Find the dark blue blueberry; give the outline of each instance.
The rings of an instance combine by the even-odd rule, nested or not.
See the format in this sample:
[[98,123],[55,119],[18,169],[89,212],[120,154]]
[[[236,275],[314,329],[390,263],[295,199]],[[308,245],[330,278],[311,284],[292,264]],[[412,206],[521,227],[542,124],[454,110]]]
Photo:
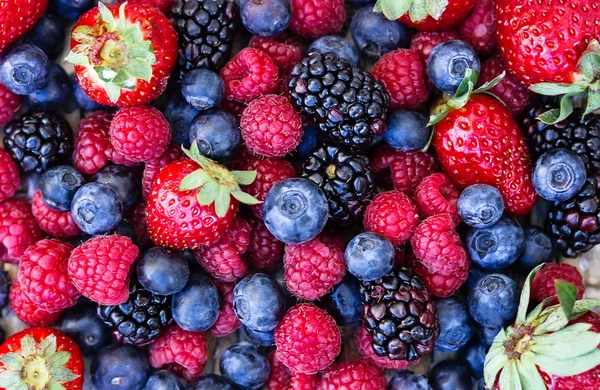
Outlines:
[[140,181],[132,169],[121,165],[108,165],[91,178],[94,181],[108,185],[117,192],[121,201],[125,211],[131,209],[138,200],[141,194],[141,190]]
[[89,306],[85,306],[79,304],[66,310],[60,320],[56,325],[58,329],[74,340],[80,348],[83,356],[94,356],[99,350],[110,342],[111,338],[111,329],[98,317],[96,308]]
[[235,286],[233,296],[233,303],[235,314],[242,323],[253,330],[263,332],[267,332],[274,329],[284,316],[286,308],[285,299],[281,290],[276,282],[271,276],[261,273],[258,273],[248,276],[243,279]]
[[474,383],[468,364],[461,360],[445,360],[435,365],[429,374],[429,381],[433,390],[472,390]]
[[175,321],[180,327],[186,330],[195,332],[208,330],[215,322],[219,314],[220,300],[218,291],[213,281],[208,277],[197,274],[190,274],[187,285],[180,291],[174,294],[172,300],[172,314]]
[[482,379],[478,382],[477,389],[478,390],[486,390],[485,383],[484,379]]
[[310,126],[305,128],[300,142],[297,147],[296,151],[301,158],[306,158],[311,154],[312,150],[316,148],[318,141],[318,132],[316,126]]
[[525,242],[523,251],[517,260],[515,264],[525,271],[530,271],[538,265],[552,260],[553,254],[553,248],[552,241],[548,235],[541,229],[532,226],[524,229],[524,238]]
[[171,142],[178,145],[182,145],[189,149],[190,143],[191,145],[189,131],[193,120],[198,115],[200,111],[196,109],[187,102],[180,93],[177,93],[168,103],[164,110],[164,114],[172,129],[172,135]]
[[289,0],[246,0],[241,5],[240,11],[241,15],[241,20],[245,28],[252,34],[262,36],[275,36],[286,30],[291,20],[291,8]]
[[299,244],[307,242],[316,237],[324,228],[328,219],[328,202],[322,190],[311,180],[300,178],[282,180],[275,184],[268,193],[264,203],[264,222],[269,231],[278,239],[288,244]]
[[152,374],[149,378],[145,386],[145,390],[184,390],[183,382],[177,375],[172,372],[168,370],[161,370]]
[[136,241],[135,232],[133,226],[129,221],[125,220],[121,220],[121,221],[114,230],[114,234],[116,234],[130,238],[131,240],[135,242]]
[[229,382],[243,389],[248,389],[252,390],[261,388],[268,378],[270,371],[270,365],[268,359],[260,354],[257,348],[253,345],[247,342],[242,342],[229,348],[221,355],[219,367],[222,374]]
[[44,87],[29,94],[25,97],[25,101],[28,106],[34,110],[47,111],[54,111],[64,106],[66,101],[70,98],[72,91],[72,84],[69,76],[61,66],[53,62],[50,66],[49,80]]
[[346,0],[346,2],[349,6],[354,7],[360,7],[366,5],[374,5],[376,0]]
[[8,49],[0,58],[0,81],[6,88],[19,95],[26,95],[42,88],[46,85],[49,79],[50,67],[50,63],[47,56],[42,50],[35,46],[30,44],[21,44]]
[[479,229],[475,228],[469,228],[466,235],[465,240],[466,247],[472,261],[481,268],[489,270],[497,270],[505,268],[515,262],[523,250],[524,246],[524,231],[516,220],[510,216],[504,215],[494,226]]
[[478,72],[480,71],[480,61],[476,53],[472,47],[463,41],[457,40],[452,40],[437,45],[432,51],[428,59],[427,66],[427,71],[429,78],[434,85],[442,91],[450,94],[454,94],[464,78],[467,69],[471,69]]
[[426,377],[415,373],[411,371],[400,371],[395,374],[390,381],[388,385],[388,390],[432,390]]
[[8,296],[10,287],[10,283],[8,277],[8,273],[5,271],[0,271],[0,310],[2,310],[8,303]]
[[496,326],[498,327],[482,327],[480,333],[480,339],[483,344],[489,349],[491,346],[495,338],[502,329],[504,327],[500,326]]
[[517,283],[506,275],[500,274],[491,274],[479,280],[475,286],[469,291],[468,300],[468,308],[472,318],[484,327],[495,328],[507,325],[515,316],[517,311],[520,292]]
[[395,20],[389,20],[381,13],[377,13],[373,11],[373,7],[368,6],[358,10],[353,17],[350,25],[350,29],[353,39],[360,51],[366,54],[367,56],[376,58],[399,48],[408,47],[410,37],[408,28],[403,24]]
[[271,274],[278,285],[284,296],[287,308],[291,307],[297,304],[297,300],[295,296],[287,289],[287,285],[285,281],[285,271],[282,261],[275,268]]
[[170,295],[181,291],[187,283],[190,273],[188,264],[182,256],[177,252],[163,248],[157,247],[147,250],[141,258],[136,264],[136,270],[139,281],[144,288],[155,294],[162,295]]
[[432,135],[432,127],[428,127],[428,118],[422,114],[417,112],[402,110],[397,110],[388,115],[386,130],[383,135],[384,140],[392,147],[398,150],[407,151],[423,150],[430,142]]
[[206,374],[201,376],[187,385],[186,390],[235,390],[233,386],[226,381],[223,377],[215,374]]
[[438,312],[438,316],[440,328],[440,335],[435,343],[435,350],[442,352],[455,352],[466,345],[473,335],[475,331],[475,324],[468,312],[466,302],[452,297],[436,301],[436,307]]
[[274,330],[263,332],[253,330],[244,325],[243,327],[249,339],[254,343],[260,346],[270,347],[275,345]]
[[58,54],[62,51],[65,41],[65,27],[64,20],[59,16],[51,14],[45,14],[39,19],[35,25],[24,37],[24,42],[34,45],[38,47],[51,57]]
[[108,185],[101,183],[94,182],[83,185],[76,192],[71,205],[71,210],[74,221],[83,232],[92,235],[104,233],[115,229],[121,220],[123,212],[123,207],[118,193]]
[[225,94],[225,85],[223,79],[216,73],[207,69],[193,69],[184,75],[181,82],[181,92],[186,101],[198,110],[207,110],[213,108],[221,102]]
[[101,349],[94,358],[91,364],[91,380],[97,390],[126,390],[142,388],[146,383],[149,376],[150,366],[145,352],[141,349],[132,346],[122,345],[111,345]]
[[95,4],[95,0],[52,0],[51,4],[50,9],[52,9],[60,15],[70,20],[76,20],[85,12],[92,8]]
[[346,274],[342,281],[333,288],[332,291],[320,299],[319,304],[322,307],[334,318],[339,325],[348,325],[358,322],[361,318],[362,303],[361,301],[360,288],[358,280],[350,274]]
[[226,161],[238,147],[241,142],[241,138],[239,122],[233,115],[226,111],[222,110],[211,110],[197,115],[192,122],[189,128],[189,139],[190,143],[196,141],[201,154],[211,159],[222,162]]
[[494,273],[494,271],[482,270],[482,269],[472,265],[469,271],[469,274],[467,280],[464,285],[464,286],[468,292],[481,278],[482,278],[493,273]]
[[73,78],[72,83],[73,96],[77,104],[82,110],[87,111],[95,111],[101,109],[105,107],[91,99],[83,90],[79,84],[76,78]]
[[315,52],[322,53],[332,52],[336,54],[341,58],[347,59],[350,63],[352,67],[359,67],[359,51],[353,43],[343,37],[332,35],[328,36],[324,36],[311,43],[308,50],[309,53]]
[[61,211],[67,211],[71,210],[71,204],[74,196],[78,189],[85,184],[85,180],[81,174],[74,168],[70,166],[63,165],[50,168],[42,174],[39,186],[44,203],[50,208]]
[[473,337],[469,343],[461,350],[460,355],[465,359],[469,366],[471,370],[472,376],[478,379],[482,378],[483,376],[484,363],[488,348],[478,337]]
[[587,176],[584,162],[578,154],[570,150],[558,148],[549,150],[540,156],[536,163],[532,178],[533,185],[537,193],[544,199],[551,201],[563,202],[578,194],[585,183]]
[[394,248],[390,242],[385,238],[377,234],[368,232],[364,232],[359,234],[352,239],[346,248],[344,256],[348,271],[357,278],[362,281],[371,281],[379,279],[389,273],[392,269],[394,264],[395,252]]
[[468,187],[462,192],[458,200],[457,205],[458,212],[465,224],[475,228],[484,228],[492,226],[499,221],[503,214],[504,210],[504,202],[498,189],[492,186],[484,184],[476,184]]

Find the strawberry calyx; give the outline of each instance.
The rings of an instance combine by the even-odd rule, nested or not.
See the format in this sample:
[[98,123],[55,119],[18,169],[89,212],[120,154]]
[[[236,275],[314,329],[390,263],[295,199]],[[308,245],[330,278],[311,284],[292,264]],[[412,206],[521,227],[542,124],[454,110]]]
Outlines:
[[439,20],[448,6],[449,0],[438,0],[434,1],[430,0],[378,0],[374,8],[374,12],[379,12],[384,14],[389,20],[396,20],[407,13],[412,22],[419,22],[424,20],[430,16],[435,20]]
[[197,190],[197,199],[200,204],[206,206],[214,203],[216,215],[220,217],[225,216],[230,205],[231,195],[240,202],[249,205],[254,205],[262,203],[254,197],[242,191],[239,185],[251,185],[255,180],[257,175],[257,171],[231,171],[214,161],[200,154],[198,146],[195,140],[189,150],[182,147],[183,152],[191,159],[201,166],[199,169],[187,175],[180,184],[179,191],[188,191]]
[[139,23],[132,24],[128,23],[125,13],[126,2],[119,6],[119,15],[116,19],[107,6],[99,1],[98,8],[99,12],[95,26],[80,25],[73,30],[72,38],[77,44],[64,59],[74,65],[86,66],[91,74],[96,75],[112,103],[117,102],[121,94],[121,89],[135,90],[138,79],[149,81],[152,77],[153,72],[152,67],[157,61],[150,41],[144,39],[144,34]]
[[566,281],[556,280],[555,285],[560,304],[546,307],[552,298],[547,299],[528,312],[531,282],[543,264],[535,268],[527,277],[521,296],[515,324],[499,332],[486,356],[484,368],[485,387],[492,388],[496,382],[501,390],[546,390],[547,388],[539,370],[557,376],[571,376],[580,374],[600,365],[600,334],[590,331],[592,325],[584,323],[569,324],[570,321],[583,315],[595,307],[600,306],[600,300],[576,300],[577,288]]

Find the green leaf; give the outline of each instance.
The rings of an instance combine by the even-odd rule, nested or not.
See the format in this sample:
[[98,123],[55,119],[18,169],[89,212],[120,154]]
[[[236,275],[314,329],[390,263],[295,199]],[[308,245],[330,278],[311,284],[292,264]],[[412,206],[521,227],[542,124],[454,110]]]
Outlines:
[[587,84],[579,82],[571,84],[559,83],[540,83],[530,86],[530,89],[534,92],[546,96],[555,96],[567,94],[575,94],[584,92],[587,88]]
[[121,87],[125,87],[129,83],[130,77],[127,73],[127,72],[122,69],[117,72],[117,73],[115,77],[113,78],[111,82]]
[[249,185],[253,183],[256,179],[257,175],[257,171],[256,170],[250,171],[234,171],[236,170],[230,172],[232,173],[239,185]]
[[590,85],[587,95],[587,102],[586,109],[584,113],[584,117],[594,112],[595,111],[600,109],[600,81],[594,84]]
[[456,97],[460,97],[464,95],[473,91],[473,86],[469,91],[469,83],[471,83],[474,87],[477,83],[479,73],[471,68],[467,68],[463,79],[459,85],[454,95]]
[[570,320],[572,315],[573,311],[574,304],[576,300],[578,291],[576,287],[572,284],[563,280],[557,279],[555,282],[555,287],[560,304],[568,320]]
[[525,322],[527,323],[531,323],[535,320],[539,318],[540,314],[544,308],[554,297],[550,297],[545,299],[539,304],[528,314],[526,319]]
[[520,364],[517,364],[517,368],[519,376],[520,381],[524,390],[546,390],[547,388],[544,381],[539,372],[532,359],[533,359],[532,354],[527,352],[522,355],[521,359]]
[[127,45],[127,49],[128,49],[130,57],[134,58],[143,59],[147,59],[152,52],[151,42],[147,41],[140,42],[134,43]]
[[26,357],[30,355],[32,355],[36,353],[36,343],[34,339],[31,335],[27,334],[21,340],[21,352],[22,356]]
[[567,94],[562,97],[560,104],[560,109],[553,109],[546,112],[540,115],[537,119],[547,124],[555,124],[567,118],[573,111],[573,107],[571,99],[573,95]]
[[65,61],[70,63],[74,65],[84,65],[86,66],[90,64],[88,58],[85,54],[81,53],[77,53],[73,51],[70,51],[66,58],[65,56]]
[[129,74],[135,78],[140,79],[147,81],[152,78],[152,67],[147,61],[136,58],[131,58],[125,67],[125,69]]
[[138,43],[148,43],[149,46],[151,42],[142,42],[143,37],[143,33],[140,27],[138,22],[136,24],[126,29],[120,36],[122,40],[126,42],[128,48],[132,45]]
[[428,14],[427,9],[427,0],[413,0],[412,5],[409,10],[409,18],[414,22],[418,22],[423,20],[427,18]]
[[448,5],[448,0],[427,0],[426,4],[427,12],[433,19],[438,20],[440,19],[446,9]]
[[69,360],[71,356],[70,352],[64,351],[58,351],[47,358],[47,360],[51,365],[53,367],[59,367],[65,365]]
[[113,83],[109,82],[104,84],[104,88],[111,102],[116,103],[119,99],[121,92],[121,87]]
[[[535,328],[534,335],[539,335],[551,332],[557,331],[563,328],[568,324],[568,320],[563,310],[558,304],[549,308],[550,310],[546,319],[538,326]],[[541,314],[544,315],[544,310]]]
[[202,187],[203,185],[211,179],[210,175],[203,169],[199,169],[187,175],[181,182],[179,187],[179,191],[188,191]]
[[484,377],[487,386],[491,388],[496,380],[498,374],[508,363],[508,359],[504,352],[505,350],[503,344],[507,339],[506,331],[502,328],[496,336],[486,356],[484,367]]
[[433,126],[438,123],[444,119],[448,116],[449,112],[448,110],[445,110],[440,113],[436,114],[430,116],[428,124],[428,126]]
[[127,27],[127,22],[125,12],[126,2],[123,2],[119,8],[119,21],[117,25],[117,29],[122,32],[126,31]]
[[60,383],[66,383],[70,382],[79,377],[78,375],[74,374],[71,370],[66,367],[63,366],[56,369],[53,369],[52,374],[52,378],[56,381]]
[[231,191],[231,195],[239,201],[244,204],[249,205],[254,205],[262,203],[257,199],[250,195],[242,191],[238,188],[235,189]]
[[[536,336],[530,348],[533,353],[535,353],[559,359],[568,359],[589,353],[596,349],[600,343],[600,334],[588,331],[590,327],[589,324],[575,324],[580,325],[572,329],[573,325],[551,334]],[[586,330],[584,325],[588,325]]]
[[578,68],[585,78],[590,81],[597,80],[600,73],[600,43],[596,40],[592,40],[582,55],[580,59],[578,64]]
[[587,299],[583,299],[575,302],[572,315],[575,318],[582,315],[599,306],[600,306],[600,300]]
[[501,82],[506,75],[506,71],[505,71],[500,74],[500,75],[489,81],[485,83],[475,90],[474,93],[479,93],[486,92],[493,88]]
[[74,29],[72,33],[72,37],[76,42],[81,43],[89,44],[94,42],[96,38],[94,29],[89,26],[81,25]]
[[206,183],[198,192],[197,197],[199,204],[206,206],[212,204],[216,199],[219,188],[219,186],[216,182],[211,180]]
[[558,358],[537,354],[533,354],[533,361],[544,371],[548,373],[560,376],[572,376],[580,374],[593,368],[600,365],[600,349],[596,349],[590,353],[570,359],[556,359]]
[[2,363],[6,366],[13,370],[18,371],[20,371],[22,367],[24,360],[23,356],[20,355],[16,353],[10,352],[9,351],[2,359]]
[[28,390],[28,386],[25,382],[21,380],[20,371],[6,370],[0,373],[0,387],[5,389],[18,390]]
[[217,194],[215,201],[215,211],[218,217],[223,217],[226,215],[230,205],[231,201],[231,196],[227,187],[219,184]]
[[102,2],[99,2],[98,5],[99,13],[101,17],[102,21],[103,21],[107,24],[109,32],[110,31],[114,31],[116,28],[116,22],[112,13]]
[[[396,20],[408,12],[411,7],[413,0],[379,0],[375,7],[377,9],[381,9],[381,12],[390,20]],[[378,4],[380,5],[378,8]]]
[[54,335],[50,335],[43,340],[38,347],[38,354],[45,356],[49,356],[54,354],[56,351],[57,345],[56,340],[56,336]]
[[62,385],[54,380],[51,380],[47,385],[47,389],[50,390],[66,390],[66,388]]
[[448,100],[447,105],[454,109],[459,109],[465,106],[469,100],[472,94],[473,90],[475,84],[470,80],[467,83],[467,91],[463,94],[459,95],[455,95],[455,96]]
[[373,12],[378,13],[383,13],[383,10],[382,5],[384,1],[385,0],[377,0],[376,4],[374,5]]
[[99,66],[94,68],[95,71],[100,79],[105,82],[112,82],[115,77],[117,76],[117,72],[109,68]]
[[499,382],[500,390],[523,390],[521,384],[518,371],[516,365],[518,364],[513,360],[508,362],[508,366],[505,367],[500,374]]

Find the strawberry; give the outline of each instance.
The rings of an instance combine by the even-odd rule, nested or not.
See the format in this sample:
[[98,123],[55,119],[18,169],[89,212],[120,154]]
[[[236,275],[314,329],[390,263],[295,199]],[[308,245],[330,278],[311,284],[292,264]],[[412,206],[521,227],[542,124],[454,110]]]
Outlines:
[[421,31],[447,31],[451,30],[458,25],[461,21],[465,19],[475,4],[477,0],[448,0],[444,1],[422,0],[378,0],[374,9],[375,12],[383,12],[386,17],[391,20],[399,19],[402,22]]
[[177,58],[177,37],[174,29],[167,17],[154,7],[147,5],[132,5],[127,3],[105,6],[101,1],[98,6],[85,13],[75,25],[71,37],[71,51],[65,60],[74,65],[77,78],[82,88],[93,100],[104,105],[115,106],[124,106],[143,105],[155,99],[166,89],[168,77],[173,69]]
[[189,150],[183,149],[188,158],[167,165],[158,175],[154,181],[147,203],[146,215],[149,235],[153,242],[158,245],[180,250],[191,249],[212,244],[218,241],[221,237],[232,226],[240,202],[251,205],[258,204],[258,200],[242,191],[239,186],[252,184],[256,177],[256,171],[229,171],[224,167],[200,154],[195,141]]
[[17,41],[20,38],[29,30],[33,27],[36,22],[43,14],[47,8],[48,0],[23,1],[19,0],[0,1],[0,53],[13,42]]
[[83,381],[84,365],[81,353],[77,344],[63,333],[53,328],[40,327],[27,329],[17,333],[8,338],[0,347],[0,388],[9,390],[30,389],[52,389],[79,390],[83,388]]

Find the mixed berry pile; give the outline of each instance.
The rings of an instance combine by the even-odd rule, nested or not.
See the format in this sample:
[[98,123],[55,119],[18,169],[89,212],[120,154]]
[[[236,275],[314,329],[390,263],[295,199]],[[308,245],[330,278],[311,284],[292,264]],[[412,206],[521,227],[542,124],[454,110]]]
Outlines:
[[[97,390],[484,390],[600,390],[600,316],[591,311],[600,301],[585,299],[583,279],[577,268],[561,260],[581,255],[600,243],[600,96],[600,4],[594,0],[17,0],[0,2],[0,263],[0,307],[7,318],[16,316],[27,328],[6,338],[0,331],[0,390],[80,390],[89,385]],[[225,351],[215,348],[215,339],[230,336]],[[92,361],[84,375],[84,358]]]

